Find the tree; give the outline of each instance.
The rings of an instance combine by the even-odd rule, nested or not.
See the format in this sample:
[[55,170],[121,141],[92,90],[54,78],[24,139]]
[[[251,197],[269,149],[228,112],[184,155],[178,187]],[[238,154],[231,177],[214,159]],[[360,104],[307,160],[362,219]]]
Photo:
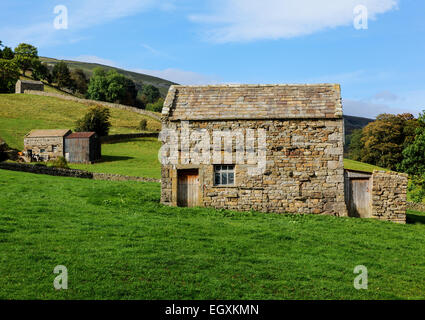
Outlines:
[[412,142],[415,136],[416,128],[421,125],[411,114],[401,114],[397,115],[387,114],[380,114],[375,121],[370,123],[362,129],[361,138],[354,137],[354,141],[351,141],[350,146],[351,153],[353,153],[357,160],[390,169],[394,171],[403,158],[402,152],[404,148]]
[[47,64],[43,63],[41,63],[38,59],[33,65],[33,70],[32,75],[33,79],[38,80],[46,80],[51,82],[51,75],[48,67]]
[[63,61],[58,62],[60,63],[55,64],[55,65],[52,71],[52,75],[53,81],[57,84],[59,88],[69,88],[72,86],[72,82],[69,69],[67,64]]
[[38,52],[37,48],[29,44],[23,43],[21,43],[16,47],[14,51],[16,60],[18,65],[22,71],[22,73],[24,76],[27,70],[31,70],[32,65],[33,65],[35,60],[38,60]]
[[364,143],[362,141],[363,136],[362,131],[362,129],[354,129],[350,136],[350,141],[348,149],[348,154],[350,159],[358,161],[361,161],[362,155],[362,151],[364,147]]
[[149,103],[153,103],[157,101],[160,97],[160,92],[158,88],[152,85],[145,85],[147,86],[143,86],[142,95],[145,98],[142,98],[146,104]]
[[110,118],[110,109],[100,106],[96,106],[91,108],[87,114],[81,119],[77,120],[76,125],[75,132],[96,132],[100,136],[106,136],[108,135],[111,124],[109,120]]
[[15,56],[13,50],[9,47],[5,47],[2,52],[2,55],[3,59],[11,60],[14,59]]
[[161,112],[163,107],[164,101],[164,99],[163,98],[159,98],[155,103],[151,103],[147,104],[146,109],[154,112]]
[[70,76],[74,86],[74,91],[84,95],[87,93],[88,83],[86,76],[83,70],[81,69],[74,69],[73,71],[72,69]]
[[87,97],[94,100],[111,102],[130,105],[136,105],[137,91],[135,83],[130,79],[126,78],[124,75],[120,74],[115,70],[106,71],[100,68],[96,68],[94,71],[89,83],[87,93]]
[[19,68],[15,61],[14,60],[10,60],[0,59],[0,93],[13,93],[15,90],[15,86],[20,74],[19,72]]

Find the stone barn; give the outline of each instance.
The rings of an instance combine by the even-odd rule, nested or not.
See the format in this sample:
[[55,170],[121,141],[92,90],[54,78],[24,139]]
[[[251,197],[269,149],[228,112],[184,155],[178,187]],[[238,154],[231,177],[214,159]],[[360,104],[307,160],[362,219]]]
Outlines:
[[44,86],[43,82],[39,81],[25,80],[18,80],[16,84],[15,93],[25,93],[25,90],[44,91]]
[[75,132],[65,137],[65,157],[68,162],[73,163],[93,163],[97,161],[101,160],[101,142],[99,136],[94,132]]
[[339,216],[347,216],[344,194],[343,144],[344,134],[340,86],[335,84],[320,84],[316,85],[225,85],[203,86],[171,86],[162,111],[162,131],[160,137],[163,143],[161,150],[162,176],[161,203],[174,206],[201,206],[246,211],[253,210],[265,212],[325,214]]
[[53,130],[33,130],[25,136],[24,141],[24,154],[27,161],[43,161],[54,160],[58,158],[64,156],[64,145],[65,137],[71,133],[71,130],[67,129],[55,129]]

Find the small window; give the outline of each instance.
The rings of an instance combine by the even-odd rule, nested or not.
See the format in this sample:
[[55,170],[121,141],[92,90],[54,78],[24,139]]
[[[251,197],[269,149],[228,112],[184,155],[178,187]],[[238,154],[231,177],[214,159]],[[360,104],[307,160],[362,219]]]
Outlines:
[[40,153],[45,153],[45,149],[40,149]]
[[214,168],[214,184],[219,186],[222,185],[224,186],[229,185],[229,186],[234,185],[235,175],[235,170],[234,165],[216,165]]
[[57,146],[56,145],[52,145],[52,152],[57,152]]

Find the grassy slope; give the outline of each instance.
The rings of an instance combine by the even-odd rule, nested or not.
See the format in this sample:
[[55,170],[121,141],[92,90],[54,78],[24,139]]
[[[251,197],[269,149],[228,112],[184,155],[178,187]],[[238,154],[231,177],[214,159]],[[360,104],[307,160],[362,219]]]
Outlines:
[[[248,213],[238,213],[199,208],[170,208],[159,205],[159,183],[112,182],[44,176],[0,170],[0,293],[0,299],[205,299],[372,299],[425,298],[425,224],[399,225],[378,221],[331,217]],[[69,274],[69,289],[64,291],[53,290],[54,267],[59,264],[67,266]],[[369,290],[353,289],[354,268],[358,265],[367,265],[369,274]]]
[[160,142],[155,138],[142,138],[138,139],[133,139],[129,141],[102,145],[102,162],[91,165],[81,164],[70,164],[71,168],[86,170],[92,172],[111,173],[132,176],[138,176],[155,178],[159,179],[161,174],[160,171],[160,164],[158,160],[158,151],[160,147]]
[[[109,66],[93,63],[88,63],[75,61],[71,61],[65,60],[65,61],[71,69],[79,68],[83,70],[89,77],[92,73],[93,69],[97,67],[101,67],[108,70],[111,69],[115,69],[120,73],[131,79],[140,87],[144,84],[151,84],[157,87],[160,91],[163,96],[165,96],[171,84],[176,84],[167,80],[144,74],[137,73]],[[51,58],[41,57],[40,60],[49,64],[52,66],[61,61],[56,59]]]
[[375,170],[381,170],[388,171],[390,170],[386,169],[376,166],[369,164],[356,161],[348,159],[344,159],[344,168],[347,169],[356,170],[361,171],[372,172]]
[[[88,110],[90,106],[74,102],[51,97],[46,97],[33,95],[13,94],[0,94],[0,136],[13,148],[23,149],[23,136],[33,129],[37,129],[74,128],[76,120],[82,117]],[[136,128],[141,119],[147,119],[149,130],[160,130],[160,123],[152,118],[129,111],[121,110],[111,108],[112,122],[111,134],[122,133],[139,132]]]

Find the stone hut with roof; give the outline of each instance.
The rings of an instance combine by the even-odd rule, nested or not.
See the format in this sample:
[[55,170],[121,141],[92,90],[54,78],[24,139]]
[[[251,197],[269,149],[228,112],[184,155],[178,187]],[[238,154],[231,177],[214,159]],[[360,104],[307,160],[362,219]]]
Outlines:
[[44,91],[44,86],[43,82],[39,81],[27,80],[18,80],[16,84],[15,91],[15,93],[25,93],[26,90],[40,91]]
[[54,129],[52,130],[33,130],[25,136],[24,141],[24,153],[26,161],[45,161],[54,160],[58,158],[64,156],[64,147],[65,137],[71,134],[71,130],[67,129]]
[[347,211],[344,199],[344,178],[343,155],[344,131],[340,86],[335,84],[319,84],[315,85],[249,85],[171,86],[162,111],[162,131],[160,137],[163,143],[161,150],[162,176],[161,202],[166,205],[181,206],[201,206],[244,211],[254,210],[263,212],[324,214],[346,216]]

